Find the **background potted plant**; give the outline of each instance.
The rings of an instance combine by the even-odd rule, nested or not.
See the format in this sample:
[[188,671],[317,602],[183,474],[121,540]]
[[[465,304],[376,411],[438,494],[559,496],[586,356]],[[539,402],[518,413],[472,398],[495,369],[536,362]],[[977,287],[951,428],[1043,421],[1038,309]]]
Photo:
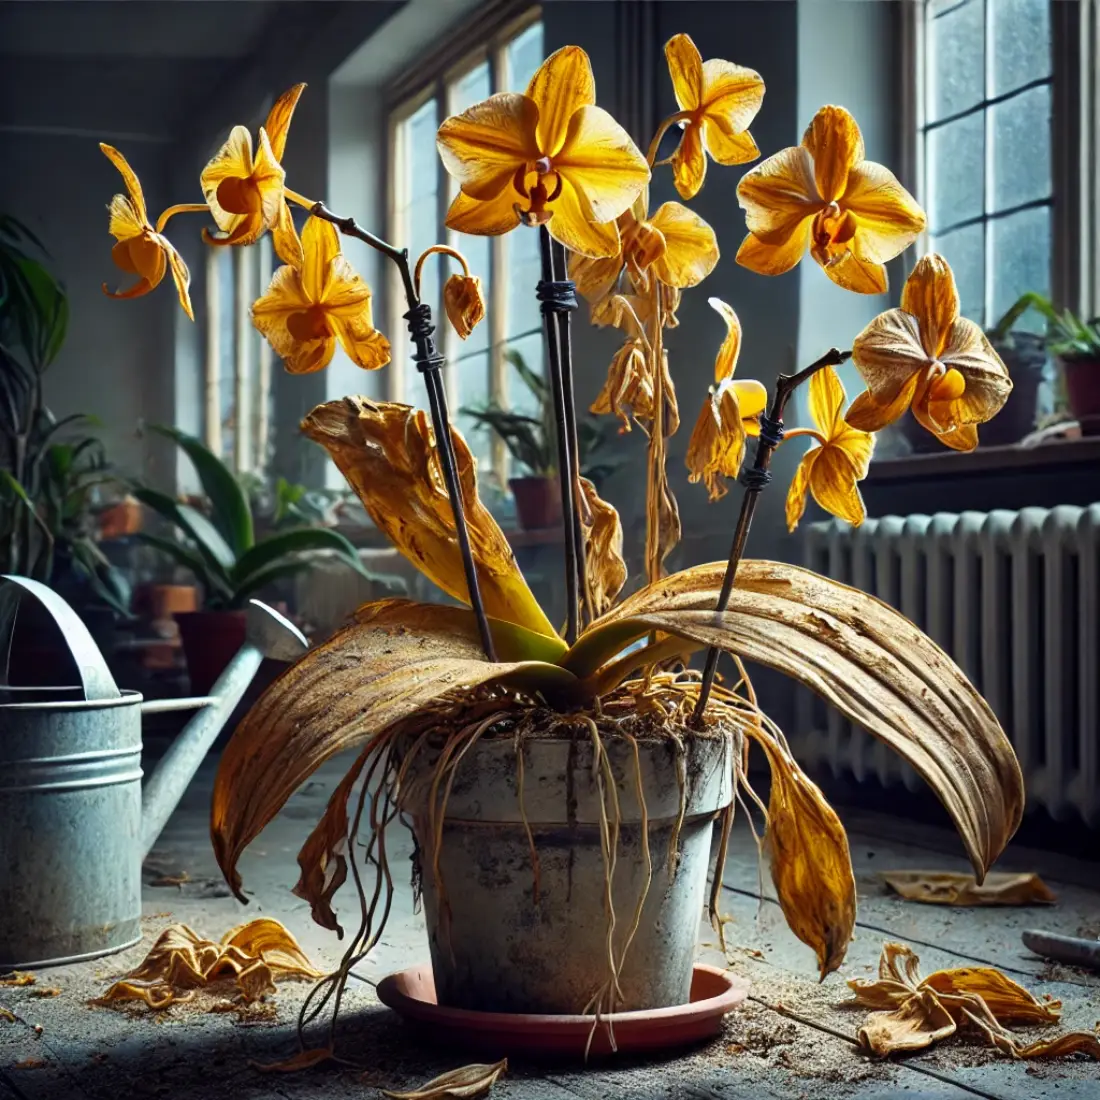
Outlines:
[[[98,517],[104,488],[113,482],[102,442],[88,430],[96,421],[79,413],[58,419],[44,402],[43,376],[63,345],[68,325],[68,300],[61,283],[49,272],[45,247],[25,225],[8,215],[0,215],[0,572],[29,576],[59,588],[105,644],[116,617],[128,615],[130,588],[124,573],[112,565],[99,547]],[[53,624],[30,600],[19,614],[19,645],[14,647],[12,676],[25,682],[57,682],[56,661],[70,662],[65,648],[55,645]]]
[[175,428],[157,426],[152,429],[175,441],[190,459],[198,475],[205,497],[204,511],[147,486],[134,485],[133,495],[175,528],[175,539],[143,531],[136,537],[160,550],[194,575],[204,589],[203,609],[176,615],[193,691],[205,695],[244,640],[245,620],[243,608],[260,589],[310,568],[310,554],[320,550],[334,552],[348,567],[368,576],[353,545],[343,535],[326,527],[293,525],[256,538],[255,521],[248,495],[227,466],[199,440]]
[[[1013,341],[1035,360],[1039,346],[1057,357],[1065,398],[1070,412],[1079,424],[1082,435],[1100,435],[1100,317],[1085,322],[1069,309],[1058,311],[1049,298],[1034,292],[1027,292],[1011,306],[994,330],[997,337]],[[1029,310],[1034,310],[1046,320],[1046,328],[1042,335],[1014,332],[1013,328]],[[1016,377],[1015,382],[1018,387],[1021,381]]]
[[[490,431],[503,441],[512,457],[527,473],[509,477],[509,485],[514,497],[519,526],[526,531],[560,526],[562,518],[561,498],[556,469],[553,397],[545,379],[529,367],[521,354],[514,349],[508,349],[504,354],[533,398],[538,412],[534,415],[508,410],[494,405],[464,408],[460,411],[477,425]],[[578,437],[582,476],[587,478],[599,489],[602,481],[622,464],[622,459],[609,452],[608,443],[615,434],[611,426],[590,417],[578,422]]]

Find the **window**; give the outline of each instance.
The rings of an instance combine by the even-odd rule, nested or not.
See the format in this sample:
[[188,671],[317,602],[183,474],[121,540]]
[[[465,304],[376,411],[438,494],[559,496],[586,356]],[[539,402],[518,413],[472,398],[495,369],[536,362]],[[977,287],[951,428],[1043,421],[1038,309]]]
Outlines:
[[[522,411],[533,411],[532,400],[508,366],[505,352],[517,351],[534,370],[541,371],[543,352],[541,317],[533,292],[540,275],[538,234],[522,227],[502,237],[475,237],[451,233],[443,227],[445,213],[458,188],[439,162],[434,136],[441,120],[499,91],[523,90],[543,58],[542,27],[535,12],[507,27],[483,46],[446,68],[440,78],[394,108],[390,121],[389,240],[407,247],[413,259],[433,243],[444,243],[461,250],[482,282],[487,304],[486,317],[465,342],[459,339],[441,313],[441,288],[448,275],[458,270],[455,261],[443,256],[431,256],[423,267],[421,298],[433,308],[438,342],[447,359],[444,376],[453,417],[484,469],[488,462],[501,478],[506,470],[506,454],[457,410],[491,401]],[[404,331],[404,300],[394,269],[387,289],[394,359],[389,375],[390,397],[424,408],[424,385],[413,363],[410,345],[395,335]]]
[[273,351],[252,325],[250,310],[253,301],[266,290],[271,278],[273,261],[270,237],[266,236],[254,245],[239,247],[211,247],[206,250],[206,349],[204,373],[203,441],[238,474],[251,473],[262,476],[269,462],[271,443],[272,383]]
[[1052,287],[1053,231],[1052,111],[1053,87],[1051,0],[924,0],[921,61],[923,92],[919,125],[923,170],[923,196],[928,214],[929,249],[942,253],[954,268],[964,315],[988,327],[1024,292],[1030,290],[1050,295]]

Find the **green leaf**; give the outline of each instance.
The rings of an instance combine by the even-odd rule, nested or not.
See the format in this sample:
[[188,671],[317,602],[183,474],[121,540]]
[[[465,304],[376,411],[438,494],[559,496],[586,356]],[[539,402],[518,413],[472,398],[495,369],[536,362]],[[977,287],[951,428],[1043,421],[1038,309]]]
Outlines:
[[187,455],[196,469],[205,494],[210,499],[213,523],[238,557],[254,546],[253,520],[247,496],[227,466],[198,439],[176,428],[167,426],[152,426],[152,430],[175,441]]
[[262,568],[255,570],[241,583],[234,588],[228,607],[240,608],[257,592],[266,586],[286,577],[291,577],[307,571],[311,568],[311,562],[300,560],[278,560]]
[[347,565],[369,579],[374,579],[361,564],[358,553],[348,539],[339,533],[327,528],[302,528],[277,533],[258,543],[238,559],[232,574],[234,585],[246,584],[251,574],[276,560],[317,550],[334,550]]
[[210,570],[223,580],[227,587],[231,587],[230,576],[236,560],[232,550],[212,523],[196,509],[178,502],[168,495],[146,487],[135,487],[133,493],[135,497],[181,530],[194,544]]
[[209,593],[218,592],[227,598],[232,592],[224,579],[209,568],[201,556],[178,542],[149,533],[141,531],[134,535],[135,539],[160,551],[191,572]]

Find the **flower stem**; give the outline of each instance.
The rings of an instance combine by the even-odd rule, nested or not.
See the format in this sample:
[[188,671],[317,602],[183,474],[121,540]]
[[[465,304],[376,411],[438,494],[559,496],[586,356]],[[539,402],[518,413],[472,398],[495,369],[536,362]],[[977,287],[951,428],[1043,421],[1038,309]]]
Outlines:
[[418,257],[413,274],[415,288],[418,295],[420,287],[422,269],[425,262],[432,254],[443,254],[457,260],[461,266],[464,276],[470,277],[470,270],[466,258],[457,250],[443,244],[436,244],[428,248]]
[[[741,475],[745,489],[727,566],[715,611],[720,614],[727,609],[732,593],[739,563],[742,558],[759,495],[770,480],[769,468],[772,455],[783,439],[783,417],[787,403],[796,389],[818,371],[826,367],[839,365],[851,357],[851,352],[832,348],[814,363],[793,375],[780,375],[777,381],[775,395],[768,415],[761,418],[761,432],[757,445],[753,467]],[[719,654],[718,648],[712,646],[708,651],[699,695],[692,719],[695,725],[700,725],[713,686]]]
[[568,345],[570,332],[558,324],[558,307],[567,310],[565,281],[557,281],[553,243],[544,224],[539,229],[541,268],[542,277],[536,289],[542,308],[548,355],[548,371],[554,404],[559,486],[562,505],[564,537],[567,621],[565,641],[570,645],[575,642],[579,631],[579,567],[576,532],[577,527],[575,481],[563,368],[562,339]]
[[656,157],[662,140],[669,128],[677,123],[691,118],[691,112],[685,111],[679,111],[664,119],[659,126],[652,140],[648,151],[647,160],[650,167],[654,166]]
[[186,213],[209,212],[209,207],[204,203],[200,204],[179,204],[171,206],[162,212],[158,217],[155,228],[157,233],[161,233],[169,220],[177,214]]
[[[400,249],[359,227],[353,218],[337,216],[320,201],[310,205],[311,214],[333,223],[341,233],[363,241],[385,255],[396,264],[401,276],[408,309],[405,316],[416,351],[414,360],[425,381],[439,460],[451,507],[471,606],[474,612],[483,649],[490,662],[497,659],[486,612],[481,594],[469,531],[465,516],[445,392],[441,374],[445,359],[436,349],[430,307],[419,300],[406,249]],[[299,197],[287,192],[288,196],[297,201]]]

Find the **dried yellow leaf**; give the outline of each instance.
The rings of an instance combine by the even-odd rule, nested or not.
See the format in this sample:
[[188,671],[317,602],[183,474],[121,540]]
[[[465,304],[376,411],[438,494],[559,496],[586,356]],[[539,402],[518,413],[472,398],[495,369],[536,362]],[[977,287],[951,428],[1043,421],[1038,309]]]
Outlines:
[[1006,1023],[1050,1025],[1061,1019],[1060,1001],[1042,1001],[993,967],[968,967],[940,970],[922,979],[919,972],[919,959],[907,944],[886,943],[879,963],[879,980],[852,979],[849,983],[858,1003],[881,1010],[872,1013],[856,1034],[861,1046],[879,1056],[928,1047],[940,1039],[953,1035],[959,1028],[974,1027],[996,1048],[1015,1058],[1053,1057],[1079,1052],[1100,1060],[1100,1038],[1093,1033],[1077,1032],[1028,1043],[1005,1028]]
[[275,991],[274,975],[288,975],[317,978],[323,973],[312,966],[289,931],[278,922],[269,918],[261,918],[232,929],[218,942],[204,939],[184,924],[171,925],[163,931],[140,965],[108,989],[98,1003],[140,1000],[156,1011],[192,999],[195,990],[221,978],[233,976],[244,1000],[250,1002]]
[[628,573],[623,556],[623,532],[620,518],[616,509],[600,497],[591,481],[581,477],[580,482],[583,495],[586,515],[582,515],[585,543],[586,592],[589,607],[594,617],[609,610],[626,581]]
[[959,906],[1019,906],[1056,903],[1057,897],[1035,873],[989,873],[982,884],[978,885],[973,875],[949,872],[925,871],[886,871],[878,876],[894,891],[907,900],[926,903]]
[[[361,500],[371,518],[405,557],[451,597],[470,603],[451,507],[430,423],[425,413],[404,405],[350,397],[318,406],[302,421],[302,432],[325,448]],[[519,570],[507,539],[478,496],[474,460],[460,432],[451,431],[465,514],[485,607],[489,616],[522,625],[552,638],[557,636]]]
[[[240,877],[235,868],[241,853],[313,771],[335,753],[371,743],[398,722],[453,693],[495,682],[533,689],[571,685],[576,678],[556,665],[540,661],[486,661],[470,613],[466,609],[387,600],[360,609],[355,622],[307,653],[272,684],[243,719],[221,757],[212,802],[211,828],[213,848],[228,883],[240,895]],[[343,875],[347,819],[332,803],[299,858],[304,874],[296,890],[313,905],[314,918],[327,927],[338,928],[327,901]],[[531,636],[513,628],[512,638]]]
[[418,1089],[410,1091],[398,1091],[382,1090],[382,1095],[392,1100],[473,1100],[486,1094],[502,1074],[506,1072],[508,1063],[506,1059],[494,1064],[471,1064],[435,1077]]
[[755,739],[765,750],[771,770],[771,787],[764,844],[770,858],[772,877],[784,916],[793,933],[816,952],[822,980],[841,965],[852,937],[856,913],[856,889],[846,833],[841,822],[816,785],[804,773],[790,755],[764,735],[758,734]]

